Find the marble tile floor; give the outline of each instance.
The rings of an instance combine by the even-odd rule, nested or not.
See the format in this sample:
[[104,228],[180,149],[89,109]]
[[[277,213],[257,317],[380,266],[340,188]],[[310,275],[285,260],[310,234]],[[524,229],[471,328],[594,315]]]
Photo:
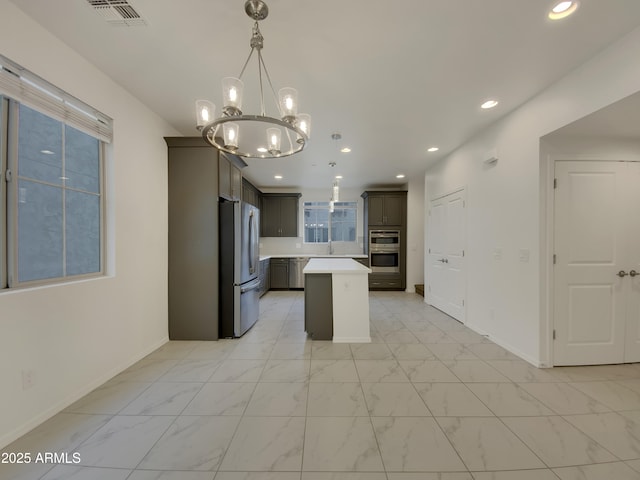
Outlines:
[[64,452],[79,455],[79,464],[0,465],[0,480],[558,480],[640,479],[640,364],[537,369],[440,312],[424,304],[420,296],[399,292],[371,292],[370,301],[372,343],[351,345],[307,340],[303,327],[303,294],[299,292],[270,292],[260,300],[260,320],[243,338],[213,342],[170,342],[4,449],[4,452]]

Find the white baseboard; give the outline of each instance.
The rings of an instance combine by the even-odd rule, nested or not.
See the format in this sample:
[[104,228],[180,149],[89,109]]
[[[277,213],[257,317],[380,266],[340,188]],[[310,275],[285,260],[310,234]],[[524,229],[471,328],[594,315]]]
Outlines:
[[539,360],[532,357],[499,338],[490,335],[478,328],[473,325],[469,324],[464,324],[469,328],[475,332],[481,335],[486,337],[494,343],[498,345],[513,354],[529,363],[533,366],[537,368],[547,368],[547,366],[542,364]]
[[371,338],[370,336],[366,337],[335,337],[334,335],[333,339],[333,343],[371,343]]
[[19,427],[8,433],[0,437],[0,450],[46,421],[95,389],[151,353],[169,341],[168,335],[160,341],[148,348],[130,358],[105,374],[99,377],[61,401],[57,403]]

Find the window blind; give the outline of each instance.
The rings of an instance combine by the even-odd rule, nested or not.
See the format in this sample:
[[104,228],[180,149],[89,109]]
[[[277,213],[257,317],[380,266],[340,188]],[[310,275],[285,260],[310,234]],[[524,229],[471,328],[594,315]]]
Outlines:
[[104,114],[58,88],[0,54],[0,93],[16,100],[28,106],[108,143],[112,141],[113,135],[113,120]]

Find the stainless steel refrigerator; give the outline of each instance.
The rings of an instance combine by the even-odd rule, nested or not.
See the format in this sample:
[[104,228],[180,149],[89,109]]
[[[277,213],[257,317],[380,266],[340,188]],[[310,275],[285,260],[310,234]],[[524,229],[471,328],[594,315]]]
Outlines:
[[221,338],[240,337],[257,321],[259,313],[259,224],[260,213],[258,208],[244,202],[234,201],[228,201],[220,199],[219,207],[220,237],[220,293],[219,334]]

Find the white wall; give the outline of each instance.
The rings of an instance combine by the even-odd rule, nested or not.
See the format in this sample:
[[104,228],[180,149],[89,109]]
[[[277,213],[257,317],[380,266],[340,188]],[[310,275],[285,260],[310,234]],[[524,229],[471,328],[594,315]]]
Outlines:
[[[548,176],[546,155],[540,149],[540,137],[635,92],[640,88],[640,29],[636,29],[487,130],[465,144],[445,159],[427,171],[425,199],[427,207],[430,199],[462,187],[467,187],[468,223],[467,325],[491,338],[534,364],[548,365],[552,360],[549,355],[548,301],[546,291],[550,259],[546,228]],[[497,147],[499,159],[495,166],[487,167],[482,162],[483,154]],[[526,263],[519,261],[520,249],[530,250],[530,260]],[[499,261],[492,255],[496,248],[502,248],[502,257]]]
[[409,180],[407,198],[407,255],[406,278],[406,292],[415,292],[415,284],[424,284],[424,269],[423,267],[425,259],[424,253],[425,231],[425,183],[423,177],[414,177]]
[[[52,286],[0,292],[0,383],[2,392],[0,403],[0,447],[4,446],[159,346],[167,340],[167,152],[163,136],[179,134],[122,88],[34,22],[7,0],[0,0],[0,15],[3,25],[0,31],[1,53],[57,86],[114,118],[114,142],[109,148],[107,163],[108,275],[104,278]],[[21,370],[34,370],[36,383],[28,390],[22,390]]]

